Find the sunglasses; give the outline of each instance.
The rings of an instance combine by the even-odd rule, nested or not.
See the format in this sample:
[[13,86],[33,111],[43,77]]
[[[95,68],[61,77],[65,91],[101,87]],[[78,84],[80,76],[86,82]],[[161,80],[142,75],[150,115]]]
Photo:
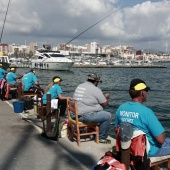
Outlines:
[[148,89],[147,89],[142,90],[148,92]]

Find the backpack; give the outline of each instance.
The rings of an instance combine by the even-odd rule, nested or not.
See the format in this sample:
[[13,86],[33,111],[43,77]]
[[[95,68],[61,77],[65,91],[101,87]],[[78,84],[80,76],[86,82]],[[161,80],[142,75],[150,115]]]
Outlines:
[[97,164],[98,165],[93,166],[92,170],[126,170],[126,169],[125,165],[121,163],[116,159],[114,154],[113,153],[109,151],[110,152],[106,152],[105,154],[100,160]]
[[9,85],[9,83],[8,85],[5,79],[2,79],[0,82],[0,99],[3,100],[8,99],[9,95],[8,97],[9,93],[9,88],[10,90]]
[[[131,170],[150,170],[150,160],[147,155],[146,148],[146,135],[144,134],[142,134],[138,136],[132,139],[131,138],[130,153],[130,164]],[[117,128],[116,137],[116,151],[119,158],[119,160],[121,156],[121,152],[120,137],[120,127]]]
[[29,110],[33,109],[34,106],[34,102],[32,98],[27,96],[24,97],[20,100],[24,101],[24,110]]

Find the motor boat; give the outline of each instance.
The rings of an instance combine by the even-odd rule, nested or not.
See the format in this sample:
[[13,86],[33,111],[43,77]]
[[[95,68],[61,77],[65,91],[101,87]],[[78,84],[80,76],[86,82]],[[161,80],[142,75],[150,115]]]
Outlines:
[[1,63],[3,67],[6,71],[10,66],[10,62],[8,56],[5,56],[0,54],[0,65]]
[[34,55],[33,59],[31,61],[31,68],[35,68],[47,70],[59,70],[64,71],[69,70],[72,66],[74,62],[70,59],[65,56],[59,52],[57,51],[40,50],[37,50],[35,54]]

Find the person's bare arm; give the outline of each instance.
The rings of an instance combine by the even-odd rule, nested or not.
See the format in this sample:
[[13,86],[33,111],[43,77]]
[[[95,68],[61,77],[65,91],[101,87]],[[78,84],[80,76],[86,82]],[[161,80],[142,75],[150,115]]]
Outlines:
[[108,100],[110,97],[110,93],[109,95],[108,93],[104,95],[106,99],[106,102],[101,104],[101,105],[104,109],[107,105],[108,107]]
[[165,140],[165,133],[162,133],[162,134],[156,137],[155,138],[158,143],[163,144]]
[[73,98],[66,96],[68,97],[64,96],[61,96],[63,95],[59,94],[58,97],[60,100],[65,99],[71,99]]
[[33,83],[35,84],[35,85],[39,87],[40,87],[40,85],[38,81]]
[[24,75],[18,75],[16,79],[21,79],[23,76]]

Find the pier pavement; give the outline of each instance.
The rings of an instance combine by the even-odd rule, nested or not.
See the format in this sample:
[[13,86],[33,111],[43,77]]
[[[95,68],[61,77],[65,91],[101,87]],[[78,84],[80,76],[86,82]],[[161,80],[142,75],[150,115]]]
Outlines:
[[[76,142],[69,141],[67,137],[58,139],[60,141],[53,141],[45,138],[41,136],[42,128],[42,122],[36,118],[34,114],[34,110],[30,110],[31,116],[25,115],[24,113],[18,114],[14,113],[12,102],[15,100],[10,100],[8,101],[0,101],[0,117],[1,115],[0,124],[0,144],[1,148],[0,161],[0,169],[5,170],[31,170],[29,169],[39,170],[91,170],[92,166],[96,164],[103,155],[112,148],[115,144],[115,140],[111,137],[112,143],[110,144],[96,144],[95,141],[87,141],[85,140],[81,142],[80,147],[78,147]],[[32,119],[28,121],[23,120],[22,117],[26,117]]]

